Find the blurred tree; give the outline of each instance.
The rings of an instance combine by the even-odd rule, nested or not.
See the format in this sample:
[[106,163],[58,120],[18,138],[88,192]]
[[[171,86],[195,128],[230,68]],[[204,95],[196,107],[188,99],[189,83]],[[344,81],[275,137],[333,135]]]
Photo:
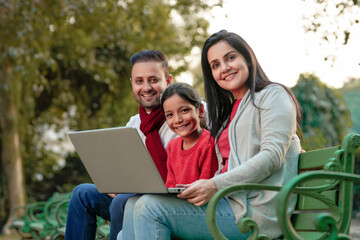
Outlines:
[[201,64],[199,63],[191,68],[190,70],[193,76],[193,86],[197,91],[200,97],[204,98],[205,96],[204,83],[202,71]]
[[314,75],[310,74],[301,74],[297,83],[292,89],[298,100],[302,108],[303,118],[301,126],[304,134],[304,138],[302,141],[302,146],[305,150],[309,150],[337,145],[340,144],[344,137],[348,132],[349,127],[352,125],[350,113],[346,106],[341,94],[339,90],[329,88]]
[[[307,8],[307,12],[303,14],[304,27],[306,32],[315,34],[319,39],[319,44],[330,44],[336,47],[335,51],[342,45],[346,45],[351,39],[352,34],[360,32],[360,1],[356,0],[304,0],[302,1],[312,3],[311,7]],[[336,60],[336,52],[329,52],[332,50],[327,50],[328,52],[324,59],[325,61],[329,60],[333,62]]]
[[[171,72],[175,75],[187,68],[188,63],[185,58],[194,46],[201,46],[207,35],[208,22],[202,17],[204,12],[212,7],[202,0],[187,1],[147,0],[122,0],[118,1],[106,0],[93,1],[89,0],[21,1],[0,1],[0,114],[1,160],[2,166],[1,181],[7,184],[1,199],[6,198],[9,205],[0,211],[8,213],[9,209],[25,202],[24,175],[30,199],[41,196],[49,189],[55,189],[50,183],[61,174],[59,162],[66,157],[62,149],[55,150],[59,144],[56,140],[52,142],[48,133],[52,131],[57,138],[62,129],[70,129],[76,130],[107,127],[125,124],[131,114],[137,113],[137,105],[133,99],[129,79],[130,74],[129,57],[134,53],[145,48],[162,50],[168,57],[172,67]],[[215,5],[221,5],[222,1],[211,1]],[[71,168],[71,163],[64,166]]]
[[[19,122],[19,116],[18,107],[21,103],[20,99],[21,89],[21,82],[17,78],[12,76],[14,69],[12,65],[14,53],[12,48],[5,48],[3,44],[1,44],[0,49],[1,56],[0,75],[0,122],[1,144],[1,178],[6,177],[5,179],[2,179],[1,183],[5,182],[6,187],[3,191],[4,196],[1,196],[2,199],[6,195],[5,202],[11,202],[12,207],[15,205],[24,205],[25,201],[25,193],[23,171],[21,152],[20,131],[18,126]],[[12,11],[14,6],[8,6],[8,9],[0,8],[0,21],[1,39],[6,38],[9,32],[13,32],[11,25],[5,27],[10,27],[10,30],[5,30],[4,20],[6,22],[7,17],[12,18],[16,17]],[[5,212],[5,216],[9,213],[6,206],[1,212]],[[7,59],[3,59],[6,54],[10,55]],[[6,2],[2,4],[8,4]]]
[[340,89],[344,97],[346,104],[349,109],[351,113],[351,117],[353,124],[352,128],[348,131],[353,132],[360,133],[360,120],[359,122],[360,116],[360,78],[352,78],[345,82],[343,88]]

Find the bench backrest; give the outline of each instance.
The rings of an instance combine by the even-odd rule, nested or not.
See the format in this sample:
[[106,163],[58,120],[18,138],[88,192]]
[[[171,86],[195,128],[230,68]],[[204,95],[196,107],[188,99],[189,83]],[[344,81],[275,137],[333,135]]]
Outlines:
[[[316,170],[326,170],[353,173],[354,171],[355,156],[354,147],[351,147],[351,139],[345,138],[341,147],[339,146],[301,153],[299,159],[299,173]],[[344,232],[348,232],[351,219],[351,215],[353,198],[353,182],[339,182],[335,180],[325,179],[316,179],[304,183],[300,186],[303,187],[314,188],[314,192],[320,192],[327,200],[331,202],[341,210],[336,212],[337,221],[339,228]],[[297,232],[305,239],[307,235],[312,236],[315,234],[324,235],[315,229],[315,220],[319,213],[330,213],[334,214],[333,210],[326,204],[322,201],[308,196],[299,195],[297,205],[291,219],[293,225]],[[323,189],[319,191],[315,191],[316,187]]]

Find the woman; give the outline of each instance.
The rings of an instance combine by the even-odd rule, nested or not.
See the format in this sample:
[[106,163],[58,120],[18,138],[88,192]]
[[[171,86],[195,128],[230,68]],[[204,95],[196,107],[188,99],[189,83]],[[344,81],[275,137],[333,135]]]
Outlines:
[[[186,185],[187,189],[177,196],[164,196],[144,195],[130,199],[126,206],[123,232],[119,234],[119,239],[169,239],[174,236],[184,239],[212,239],[206,224],[206,205],[215,192],[232,184],[241,183],[257,183],[275,185],[282,185],[297,174],[298,155],[300,151],[300,143],[297,134],[297,121],[300,117],[299,106],[293,94],[284,86],[270,81],[261,68],[252,50],[244,40],[236,34],[223,30],[214,34],[207,39],[203,47],[201,61],[205,84],[211,134],[216,138],[216,149],[219,165],[219,169],[213,178],[206,180],[198,180],[191,184]],[[217,222],[224,235],[231,239],[246,239],[247,235],[239,232],[235,223],[241,218],[246,216],[256,221],[262,233],[266,234],[271,238],[277,238],[281,233],[276,221],[276,203],[275,199],[276,192],[264,191],[242,191],[220,201],[217,210]],[[294,207],[296,199],[294,198],[290,206]]]

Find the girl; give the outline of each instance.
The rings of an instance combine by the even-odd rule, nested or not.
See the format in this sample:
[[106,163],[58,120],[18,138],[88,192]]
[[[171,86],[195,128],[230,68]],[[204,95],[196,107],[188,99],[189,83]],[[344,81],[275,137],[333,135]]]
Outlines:
[[166,187],[174,187],[177,185],[189,184],[199,179],[208,179],[213,177],[218,167],[214,146],[214,140],[206,129],[206,123],[205,119],[204,108],[195,89],[188,84],[182,83],[175,83],[167,88],[162,95],[161,100],[161,106],[168,124],[171,130],[180,136],[170,142],[167,148],[167,168],[168,170],[166,183]]
[[[188,185],[186,190],[172,198],[164,196],[144,195],[139,198],[131,198],[127,203],[125,213],[123,239],[170,239],[172,235],[182,239],[213,239],[207,227],[206,220],[206,204],[217,191],[233,184],[242,183],[257,183],[281,186],[297,174],[298,157],[300,150],[300,143],[297,133],[297,121],[300,117],[300,112],[298,104],[294,96],[289,89],[268,79],[249,45],[237,34],[222,30],[209,37],[205,42],[202,50],[201,61],[204,79],[211,133],[215,138],[215,147],[220,169],[213,178],[198,180]],[[236,223],[244,216],[251,218],[258,224],[261,233],[265,234],[271,239],[276,238],[282,234],[276,219],[276,192],[266,191],[240,191],[220,200],[216,212],[216,218],[220,229],[228,239],[247,239],[248,235],[238,231]],[[289,204],[289,210],[295,206],[296,200],[295,196]]]

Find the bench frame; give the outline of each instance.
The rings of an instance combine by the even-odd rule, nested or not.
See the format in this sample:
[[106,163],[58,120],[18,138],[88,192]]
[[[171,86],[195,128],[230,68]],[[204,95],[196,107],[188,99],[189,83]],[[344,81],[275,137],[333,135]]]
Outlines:
[[[345,137],[341,146],[337,147],[306,152],[300,154],[299,163],[299,174],[282,187],[259,184],[236,184],[220,190],[213,196],[208,205],[207,210],[207,223],[210,231],[214,239],[227,239],[220,230],[216,222],[216,208],[219,201],[224,197],[232,193],[244,190],[261,190],[278,191],[277,200],[279,202],[277,210],[278,221],[284,238],[289,239],[351,239],[347,234],[350,226],[351,220],[353,198],[353,183],[360,183],[360,175],[354,174],[355,154],[356,149],[360,146],[360,135],[356,134],[350,134]],[[302,225],[304,220],[296,222],[288,212],[288,200],[292,194],[298,194],[298,207],[304,203],[311,203],[310,205],[319,205],[318,208],[311,209],[301,208],[296,212],[297,216],[303,216],[313,211],[313,218],[305,220],[310,224],[315,225],[314,229],[299,230],[297,225]],[[245,233],[252,232],[248,239],[270,239],[265,235],[261,234],[257,224],[251,219],[246,217],[239,220],[238,225],[240,232]],[[337,192],[335,201],[324,194],[327,191],[335,191]],[[323,166],[321,171],[317,165],[318,163]],[[301,165],[307,165],[307,171],[303,172],[305,168]],[[320,203],[312,204],[312,200]],[[327,155],[332,152],[332,157]],[[310,168],[311,164],[316,164]],[[318,182],[318,186],[313,184]]]

